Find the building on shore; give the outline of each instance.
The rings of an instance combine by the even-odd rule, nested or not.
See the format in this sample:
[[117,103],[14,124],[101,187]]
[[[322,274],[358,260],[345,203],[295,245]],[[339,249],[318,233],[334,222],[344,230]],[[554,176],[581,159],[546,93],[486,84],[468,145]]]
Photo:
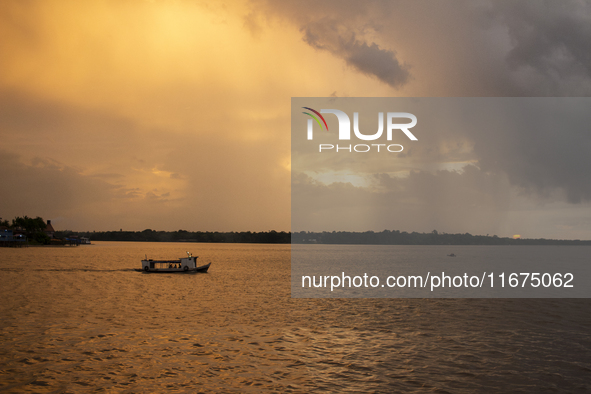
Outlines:
[[19,231],[14,231],[14,230],[4,226],[0,226],[0,247],[19,247],[28,246],[28,244],[26,235]]
[[51,220],[47,220],[47,223],[45,229],[42,231],[47,235],[48,235],[50,239],[53,239],[55,234],[55,231],[51,223]]

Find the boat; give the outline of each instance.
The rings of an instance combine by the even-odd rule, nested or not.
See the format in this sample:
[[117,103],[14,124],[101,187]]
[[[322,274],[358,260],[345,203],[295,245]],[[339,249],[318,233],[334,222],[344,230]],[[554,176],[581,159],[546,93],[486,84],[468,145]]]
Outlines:
[[449,257],[455,257],[457,256],[453,253],[446,255]]
[[180,273],[199,272],[206,273],[210,267],[211,263],[197,267],[197,262],[198,256],[194,256],[189,252],[187,252],[187,257],[176,259],[178,260],[155,260],[146,258],[141,261],[142,265],[142,269],[136,269],[136,271],[141,271],[149,273],[171,273],[182,272]]

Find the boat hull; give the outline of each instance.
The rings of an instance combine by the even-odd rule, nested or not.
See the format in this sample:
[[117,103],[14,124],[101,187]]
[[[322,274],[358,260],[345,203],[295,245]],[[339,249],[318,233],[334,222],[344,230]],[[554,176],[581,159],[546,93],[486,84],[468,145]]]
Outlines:
[[207,273],[207,272],[211,264],[212,263],[208,263],[208,264],[201,266],[193,268],[186,268],[188,269],[180,268],[151,268],[147,270],[143,269],[135,269],[135,271],[149,273]]

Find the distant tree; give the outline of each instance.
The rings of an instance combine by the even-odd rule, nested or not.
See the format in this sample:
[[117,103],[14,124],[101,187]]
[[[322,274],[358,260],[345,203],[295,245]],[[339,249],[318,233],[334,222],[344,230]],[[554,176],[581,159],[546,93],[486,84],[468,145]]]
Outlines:
[[33,239],[40,244],[47,245],[48,245],[52,242],[51,241],[50,237],[46,234],[42,232],[37,232],[39,233],[34,234]]
[[46,225],[44,219],[40,217],[33,218],[29,218],[26,214],[24,217],[17,217],[12,220],[12,228],[20,228],[26,231],[27,233],[32,234],[36,233],[41,232],[46,228]]
[[67,230],[57,231],[55,231],[54,236],[54,238],[59,239],[63,239],[77,234],[74,231],[65,229]]

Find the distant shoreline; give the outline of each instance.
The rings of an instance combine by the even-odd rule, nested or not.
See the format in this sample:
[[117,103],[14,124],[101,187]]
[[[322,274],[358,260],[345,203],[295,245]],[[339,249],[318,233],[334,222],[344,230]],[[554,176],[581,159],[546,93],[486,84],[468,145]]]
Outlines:
[[[255,232],[192,232],[181,230],[172,232],[147,229],[142,231],[78,232],[79,236],[87,237],[92,241],[161,242],[212,243],[248,243],[271,244],[344,244],[379,245],[568,245],[591,246],[591,240],[568,240],[513,238],[484,235],[440,233],[436,231],[429,233],[406,232],[385,230],[381,232],[297,232],[293,233],[281,231]],[[62,235],[68,235],[65,231]]]
[[473,235],[468,233],[458,234],[439,233],[435,230],[429,233],[408,232],[395,230],[385,230],[381,232],[368,231],[364,232],[296,232],[292,234],[292,244],[308,244],[312,243],[325,244],[351,244],[374,245],[482,245],[560,245],[570,245],[591,246],[591,240],[568,240],[513,238],[493,236]]

